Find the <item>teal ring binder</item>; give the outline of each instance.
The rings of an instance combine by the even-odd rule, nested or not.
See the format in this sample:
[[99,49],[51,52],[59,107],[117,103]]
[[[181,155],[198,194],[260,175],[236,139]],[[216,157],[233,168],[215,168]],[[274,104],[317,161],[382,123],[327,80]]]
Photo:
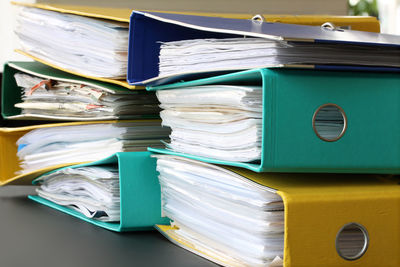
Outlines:
[[[400,174],[400,168],[400,97],[400,75],[395,73],[377,73],[288,69],[270,68],[272,69],[256,69],[191,81],[159,86],[147,87],[148,90],[160,90],[175,89],[191,86],[215,84],[255,83],[262,84],[263,90],[263,100],[262,153],[260,162],[231,162],[179,153],[168,150],[150,148],[149,151],[183,156],[194,159],[207,162],[246,168],[258,172],[312,172],[353,173],[381,173]],[[337,142],[326,142],[316,137],[311,123],[313,114],[318,107],[326,103],[334,103],[345,109],[348,123],[346,133]]]
[[[37,202],[58,210],[93,224],[107,229],[113,231],[121,232],[128,231],[151,230],[155,224],[164,224],[169,223],[169,218],[161,218],[161,205],[160,186],[157,178],[158,174],[156,170],[156,159],[150,157],[150,152],[119,152],[107,158],[96,162],[71,166],[65,168],[73,168],[109,164],[118,164],[120,176],[120,199],[121,219],[119,223],[115,223],[103,222],[89,218],[78,212],[70,208],[56,204],[38,196],[29,196],[29,198]],[[37,183],[34,179],[33,184]]]

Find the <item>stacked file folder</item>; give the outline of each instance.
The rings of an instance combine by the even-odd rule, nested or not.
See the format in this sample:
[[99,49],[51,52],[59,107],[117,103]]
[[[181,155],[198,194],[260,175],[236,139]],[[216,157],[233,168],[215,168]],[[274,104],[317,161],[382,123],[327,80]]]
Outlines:
[[133,91],[117,85],[86,79],[79,76],[69,74],[36,62],[9,62],[5,67],[4,71],[6,79],[3,94],[5,100],[2,107],[3,116],[9,119],[33,119],[87,121],[92,120],[127,119],[143,118],[144,117],[153,118],[157,117],[158,109],[158,102],[155,95],[149,94],[142,90],[137,90]]
[[[145,84],[150,85],[157,85],[195,78],[212,76],[217,73],[254,68],[272,67],[276,68],[289,67],[340,70],[346,69],[380,71],[384,70],[398,72],[400,55],[398,50],[399,42],[398,37],[393,35],[354,31],[346,31],[342,29],[333,27],[315,27],[274,23],[267,23],[257,20],[241,20],[213,17],[206,17],[154,12],[135,12],[131,15],[128,61],[128,81],[133,85]],[[139,64],[144,68],[135,68]]]
[[383,263],[388,266],[396,266],[398,262],[398,246],[391,246],[386,242],[398,242],[399,237],[388,233],[398,233],[398,222],[395,218],[399,211],[399,195],[398,178],[366,175],[298,174],[258,173],[244,169],[214,165],[181,157],[161,155],[157,156],[163,203],[162,210],[173,222],[169,225],[158,225],[157,228],[172,242],[188,250],[224,266],[274,266],[278,264],[288,266],[378,266]]
[[[41,185],[38,196],[28,196],[34,201],[66,213],[85,221],[112,231],[121,232],[152,229],[154,224],[159,223],[167,224],[170,219],[161,217],[160,188],[157,178],[156,165],[156,160],[150,157],[150,152],[122,152],[98,161],[64,168],[38,178],[33,183]],[[92,168],[100,169],[103,178],[94,172]],[[80,172],[92,178],[87,178],[83,175],[66,175]],[[107,214],[105,206],[109,207],[113,213]],[[109,174],[110,166],[113,166],[113,176]],[[113,179],[112,183],[109,179],[104,179],[104,175]],[[107,196],[115,198],[107,202]],[[111,195],[111,187],[115,187]]]
[[[235,19],[217,15],[203,16],[188,14],[134,11],[130,14],[69,10],[48,6],[22,4],[16,31],[22,46],[19,52],[33,58],[36,62],[10,62],[6,64],[3,81],[1,114],[5,119],[33,126],[0,128],[0,160],[1,184],[32,182],[37,186],[38,195],[30,196],[32,200],[112,231],[149,230],[155,225],[160,232],[177,245],[224,266],[398,266],[400,194],[398,177],[390,175],[400,173],[398,114],[400,82],[400,36],[342,29],[344,19],[317,27],[265,22],[272,18],[259,16],[255,19]],[[280,17],[281,22],[291,22],[302,17]],[[58,37],[47,41],[49,35]]]
[[[57,65],[68,70],[88,76],[110,78],[124,78],[126,73],[127,61],[128,25],[125,23],[120,23],[93,19],[82,16],[72,15],[35,8],[27,7],[23,7],[18,14],[16,32],[20,40],[23,50],[54,65]],[[47,36],[52,36],[52,38],[47,38]]]
[[[161,190],[163,214],[172,220],[170,225],[157,225],[158,229],[169,239],[180,246],[224,266],[271,266],[276,264],[287,266],[345,266],[350,265],[374,266],[380,264],[379,255],[397,254],[396,248],[384,249],[378,238],[373,241],[373,235],[384,236],[386,226],[373,227],[374,221],[383,214],[387,202],[398,202],[400,196],[396,178],[369,175],[373,173],[398,174],[400,167],[397,158],[400,151],[397,145],[399,132],[393,128],[399,118],[394,113],[400,104],[395,96],[400,88],[399,61],[400,37],[342,30],[279,24],[267,24],[257,21],[240,21],[169,14],[135,12],[132,17],[133,35],[130,41],[133,48],[146,46],[149,55],[159,54],[158,65],[147,65],[147,72],[128,72],[128,80],[133,84],[147,83],[149,91],[155,91],[160,102],[162,123],[172,130],[166,149],[150,148],[156,154]],[[396,256],[389,256],[388,267],[399,263]],[[141,38],[134,33],[145,30],[148,37]],[[135,49],[128,59],[137,64]],[[387,208],[396,214],[397,205]],[[370,203],[375,203],[377,210],[371,211]],[[385,192],[390,192],[390,201],[385,198]],[[239,69],[244,71],[218,75]],[[349,175],[337,173],[367,173]],[[370,194],[375,196],[369,203]]]
[[146,151],[148,146],[161,147],[163,140],[168,139],[169,129],[160,125],[158,101],[155,94],[130,86],[125,82],[128,44],[128,23],[113,19],[105,20],[94,15],[84,16],[51,10],[48,6],[37,6],[21,7],[16,32],[21,42],[22,53],[31,56],[36,62],[9,62],[5,66],[2,95],[2,116],[9,121],[17,120],[27,127],[0,128],[2,184],[31,182],[36,178],[35,183],[40,185],[37,196],[31,197],[37,201],[71,214],[77,217],[114,231],[125,231],[147,229],[158,222],[169,222],[160,213],[160,191],[156,176],[155,162]]

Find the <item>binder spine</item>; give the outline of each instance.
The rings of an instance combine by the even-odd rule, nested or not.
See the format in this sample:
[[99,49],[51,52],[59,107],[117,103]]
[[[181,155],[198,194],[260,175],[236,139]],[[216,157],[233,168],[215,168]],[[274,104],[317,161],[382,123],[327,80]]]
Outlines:
[[132,229],[139,230],[147,230],[152,229],[154,224],[159,223],[168,223],[169,219],[165,218],[161,218],[161,211],[160,186],[158,182],[156,167],[156,159],[150,157],[150,152],[124,152],[115,154],[118,159],[120,177],[121,217],[120,225],[122,230],[128,230]]
[[[323,189],[319,188],[313,191],[311,186],[305,190],[299,189],[289,192],[277,191],[284,201],[285,207],[285,239],[284,266],[321,266],[321,262],[326,266],[379,266],[383,264],[394,267],[400,265],[400,236],[399,229],[400,199],[399,188],[394,184],[382,184],[375,187],[359,185],[355,186],[343,186],[342,192],[334,192],[327,187]],[[360,252],[348,257],[341,255],[338,242],[338,238],[342,232],[343,228],[351,224],[360,229],[364,235],[364,247],[360,247]]]

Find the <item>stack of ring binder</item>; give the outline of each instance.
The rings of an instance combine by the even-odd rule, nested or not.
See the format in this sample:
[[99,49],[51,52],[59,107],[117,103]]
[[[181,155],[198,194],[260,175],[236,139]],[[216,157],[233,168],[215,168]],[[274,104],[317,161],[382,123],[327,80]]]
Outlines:
[[[224,266],[373,266],[380,265],[395,266],[399,264],[398,247],[386,244],[387,239],[397,243],[399,229],[395,219],[400,197],[397,176],[390,176],[399,173],[397,115],[400,78],[398,64],[400,40],[399,36],[331,29],[228,19],[148,12],[134,12],[131,19],[128,81],[132,84],[145,84],[148,91],[155,91],[161,103],[163,124],[171,127],[171,140],[164,149],[150,148],[157,160],[161,192],[163,214],[172,220],[169,225],[157,225],[157,229],[177,245]],[[393,63],[373,61],[365,62],[344,60],[338,63],[312,58],[292,64],[266,64],[250,69],[235,64],[252,53],[238,54],[238,61],[216,53],[227,51],[228,44],[239,37],[246,38],[246,43],[251,43],[251,38],[262,38],[289,46],[300,53],[304,49],[349,49],[358,48],[357,53],[366,54],[377,48],[380,52],[393,54]],[[162,74],[162,64],[174,64],[172,57],[164,62],[164,45],[170,49],[167,53],[190,65],[196,59],[204,63],[199,70],[189,68],[166,74]],[[149,62],[144,69],[135,70],[134,65],[143,60],[143,52]],[[210,57],[219,67],[207,63]],[[201,45],[217,43],[214,48]]]
[[[117,232],[147,230],[154,226],[172,242],[192,252],[224,266],[400,266],[399,227],[400,197],[399,178],[392,174],[400,174],[398,95],[400,80],[400,37],[378,33],[379,23],[375,18],[346,18],[331,16],[252,16],[244,14],[212,14],[147,12],[126,10],[14,3],[22,7],[17,32],[23,45],[18,52],[31,58],[36,62],[10,62],[5,65],[1,96],[1,114],[4,119],[20,123],[23,127],[0,127],[0,185],[34,183],[38,193],[30,199],[100,227]],[[78,40],[77,46],[66,47],[63,40]],[[58,35],[48,43],[41,36]],[[86,36],[84,41],[73,32]],[[53,23],[43,25],[50,17]],[[370,32],[353,31],[348,28]]]
[[[237,250],[219,243],[218,238],[206,229],[212,220],[207,213],[201,218],[201,205],[214,192],[209,186],[204,193],[188,178],[195,175],[200,186],[206,181],[209,168],[220,169],[238,179],[247,180],[257,188],[264,187],[266,191],[275,190],[282,197],[284,216],[282,255],[278,254],[285,266],[319,266],[324,264],[334,266],[352,266],[358,264],[365,266],[374,266],[384,262],[389,266],[396,266],[399,260],[396,255],[399,249],[395,246],[386,247],[387,229],[397,234],[399,226],[390,218],[397,212],[400,195],[397,177],[370,174],[399,174],[398,153],[396,123],[397,117],[394,113],[399,103],[395,97],[399,88],[400,75],[395,73],[336,72],[311,70],[257,69],[197,80],[147,88],[158,92],[163,106],[173,109],[183,114],[197,109],[190,109],[190,104],[171,103],[185,95],[178,90],[189,92],[209,88],[218,89],[219,85],[261,85],[263,91],[262,126],[259,161],[239,162],[217,159],[212,152],[208,155],[200,154],[202,141],[195,142],[189,153],[172,146],[162,149],[150,148],[156,155],[165,154],[175,161],[187,161],[190,170],[174,169],[172,162],[170,169],[159,167],[164,212],[173,222],[169,225],[157,225],[158,229],[173,242],[199,255],[225,266],[259,266],[243,260]],[[200,191],[183,210],[189,210],[197,216],[182,219],[178,213],[179,207],[175,200],[193,194],[187,189],[186,193],[180,180],[186,179],[194,192]],[[220,126],[207,113],[207,105],[203,101],[197,121],[203,113],[204,119],[208,117],[214,130]],[[230,190],[220,176],[214,174],[216,188],[226,188],[223,195]],[[235,148],[235,143],[226,143],[227,153]],[[230,210],[228,203],[227,212],[239,213],[236,206]],[[207,141],[207,132],[200,132],[201,139]],[[221,111],[216,104],[209,113]],[[260,222],[254,213],[254,228]],[[208,167],[203,170],[194,168],[198,165]],[[180,141],[184,142],[187,137],[183,135]],[[219,102],[224,102],[220,94]],[[171,187],[177,191],[167,191]],[[209,199],[214,203],[221,201]],[[263,264],[271,262],[264,259]],[[268,245],[263,249],[268,252]],[[242,202],[242,206],[250,205]]]
[[[12,184],[29,184],[42,175],[49,175],[61,168],[67,169],[79,167],[81,173],[67,177],[60,175],[52,185],[52,193],[41,195],[55,197],[64,207],[39,196],[30,196],[35,200],[84,220],[113,231],[149,230],[154,224],[169,221],[160,214],[160,190],[155,171],[155,160],[150,158],[146,148],[151,145],[160,146],[168,136],[169,130],[160,126],[158,102],[154,94],[146,92],[143,87],[131,86],[125,81],[126,71],[126,58],[130,10],[85,8],[57,7],[51,5],[15,3],[21,7],[17,32],[24,46],[19,52],[30,57],[35,62],[6,62],[2,85],[2,99],[1,112],[4,119],[21,127],[0,127],[0,159],[1,185]],[[111,221],[101,221],[108,215],[102,210],[93,210],[97,207],[105,207],[102,196],[110,194],[112,202],[109,209]],[[92,58],[103,48],[116,55],[110,57],[106,51],[97,58]],[[78,42],[70,47],[66,47],[63,38]],[[91,65],[108,59],[109,63],[98,66]],[[51,39],[39,38],[43,34],[57,37]],[[74,53],[74,48],[81,47],[82,51]],[[58,51],[54,50],[63,46],[66,50]],[[93,202],[95,198],[100,199],[100,203]],[[76,201],[71,197],[76,192]],[[106,174],[115,173],[110,178]],[[114,37],[107,39],[107,34]]]

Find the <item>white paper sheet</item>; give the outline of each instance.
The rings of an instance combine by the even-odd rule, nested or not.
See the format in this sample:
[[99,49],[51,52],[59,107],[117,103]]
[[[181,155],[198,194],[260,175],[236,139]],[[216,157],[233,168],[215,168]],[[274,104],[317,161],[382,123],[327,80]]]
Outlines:
[[162,194],[162,210],[163,214],[173,220],[173,225],[180,229],[173,232],[174,236],[190,243],[200,250],[212,253],[216,258],[235,263],[234,266],[267,266],[274,260],[276,256],[283,257],[283,242],[284,222],[283,203],[281,199],[274,191],[258,185],[233,173],[210,164],[202,163],[174,156],[156,155]]
[[311,43],[295,43],[257,38],[229,38],[227,39],[199,39],[167,42],[162,43],[160,53],[159,76],[166,76],[175,74],[222,70],[259,68],[296,64],[322,64],[375,66],[394,67],[400,67],[400,53],[398,49],[388,47],[384,49],[373,47],[362,47],[354,45]]
[[130,151],[146,151],[148,146],[157,147],[162,147],[161,140],[168,139],[169,129],[165,127],[161,127],[157,121],[138,121],[136,122],[82,125],[68,126],[63,126],[35,129],[22,136],[17,142],[19,148],[17,155],[21,161],[20,165],[22,169],[19,173],[24,173],[51,166],[61,164],[74,163],[100,160],[117,152]]
[[146,115],[157,115],[159,111],[158,102],[156,96],[150,92],[142,91],[114,90],[107,88],[102,88],[76,83],[50,79],[46,79],[19,72],[15,74],[16,83],[21,89],[23,102],[15,104],[15,107],[22,109],[22,114],[32,116],[30,117],[39,116],[42,118],[68,120],[97,119],[104,117],[114,119],[120,118],[129,119]]
[[28,7],[21,7],[17,19],[17,26],[15,31],[20,40],[22,50],[39,58],[60,67],[85,75],[97,77],[116,78],[126,78],[128,42],[128,23],[122,23],[57,12]]
[[92,167],[68,168],[40,177],[37,182],[41,185],[37,190],[38,195],[57,204],[70,207],[80,212],[90,218],[112,222],[120,221],[120,206],[119,173],[118,168],[113,166],[96,166]]
[[183,88],[157,91],[157,96],[164,110],[160,114],[163,125],[171,127],[172,131],[170,136],[171,142],[167,147],[175,151],[222,160],[245,162],[255,161],[261,159],[262,125],[262,86],[245,85],[241,86],[221,85],[207,85],[205,86],[187,87]]

